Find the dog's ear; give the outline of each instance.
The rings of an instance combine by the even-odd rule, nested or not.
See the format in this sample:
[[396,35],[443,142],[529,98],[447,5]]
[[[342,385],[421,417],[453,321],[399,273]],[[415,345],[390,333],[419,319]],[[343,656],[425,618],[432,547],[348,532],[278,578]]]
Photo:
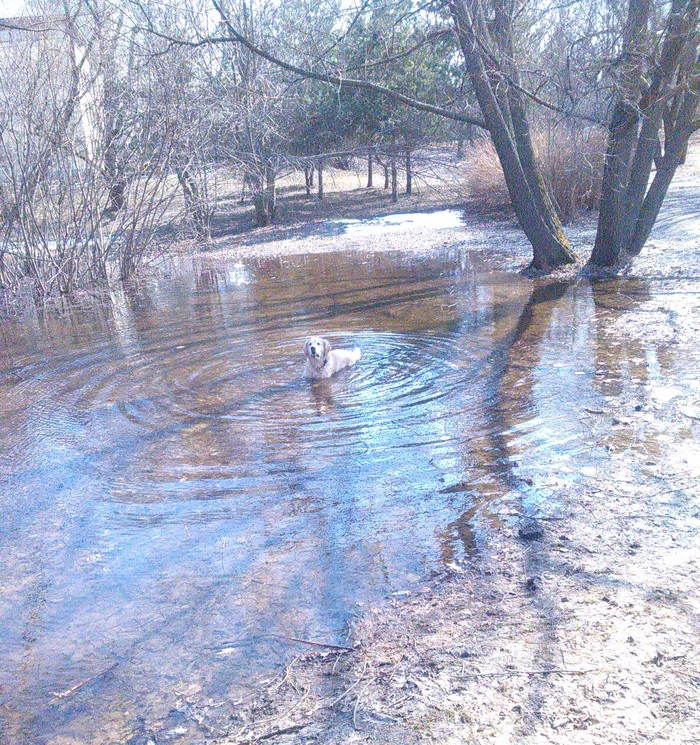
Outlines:
[[330,342],[326,339],[324,337],[323,341],[324,345],[324,357],[327,357],[331,350],[331,346]]
[[311,356],[310,355],[310,349],[309,349],[311,341],[311,338],[307,338],[304,345],[304,352],[307,357]]

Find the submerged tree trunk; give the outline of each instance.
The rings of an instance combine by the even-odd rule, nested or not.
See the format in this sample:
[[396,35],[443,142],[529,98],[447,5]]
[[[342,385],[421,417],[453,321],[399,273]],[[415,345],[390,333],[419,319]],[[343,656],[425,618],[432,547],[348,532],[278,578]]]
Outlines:
[[519,74],[514,62],[513,18],[519,7],[510,0],[504,0],[494,3],[493,18],[487,16],[481,0],[449,0],[449,5],[466,68],[502,167],[511,201],[517,217],[533,248],[532,269],[539,272],[548,271],[562,265],[574,262],[576,258],[570,247],[535,160],[530,130],[522,94],[519,88]]
[[[698,91],[698,26],[699,0],[673,0],[665,25],[663,41],[658,59],[653,58],[653,45],[658,43],[650,22],[653,10],[651,0],[630,0],[621,58],[625,61],[619,74],[617,97],[609,129],[596,242],[589,263],[597,267],[614,267],[639,254],[650,234],[676,169],[682,162],[690,135],[697,129]],[[649,180],[654,164],[657,171],[650,185]],[[664,144],[662,149],[659,135],[663,126]]]

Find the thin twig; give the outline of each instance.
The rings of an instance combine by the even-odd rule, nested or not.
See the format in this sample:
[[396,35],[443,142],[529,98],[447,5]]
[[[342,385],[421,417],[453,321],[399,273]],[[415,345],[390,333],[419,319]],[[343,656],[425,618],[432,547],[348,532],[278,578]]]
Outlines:
[[559,669],[553,669],[543,670],[518,670],[480,673],[466,673],[464,677],[476,678],[487,677],[510,676],[521,675],[547,675],[552,674],[583,675],[600,671],[597,669],[579,670]]
[[275,637],[287,640],[314,646],[334,649],[342,651],[356,651],[355,648],[336,644],[314,641],[292,636],[274,634]]
[[363,680],[367,666],[367,662],[365,661],[362,672],[359,678],[343,692],[340,696],[335,699],[330,703],[326,705],[320,705],[317,707],[318,709],[327,708],[332,708],[340,702],[344,698]]
[[86,685],[96,680],[105,675],[118,666],[119,662],[115,662],[104,670],[96,674],[61,692],[52,692],[52,695],[56,698],[64,698],[74,693]]
[[310,723],[302,723],[289,726],[285,728],[274,730],[260,736],[249,742],[259,742],[279,736],[296,732],[308,726]]
[[362,690],[358,695],[356,701],[353,711],[353,719],[352,717],[353,725],[354,730],[358,730],[356,719],[357,711],[359,703],[362,697],[369,686],[374,682],[375,678],[370,678],[369,680]]
[[517,516],[525,519],[529,519],[535,521],[565,521],[571,518],[564,516],[554,516],[536,515],[532,515],[524,513],[518,511],[514,511],[510,513],[504,513],[504,516]]

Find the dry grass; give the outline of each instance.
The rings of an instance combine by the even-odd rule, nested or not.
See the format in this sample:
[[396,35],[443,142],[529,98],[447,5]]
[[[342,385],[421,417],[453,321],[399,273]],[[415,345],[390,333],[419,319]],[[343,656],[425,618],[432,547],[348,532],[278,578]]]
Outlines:
[[481,211],[499,211],[509,207],[510,200],[501,165],[492,142],[486,135],[476,140],[466,156],[467,165],[465,179],[468,200],[471,206]]
[[557,129],[545,134],[539,134],[535,141],[536,154],[560,217],[565,222],[570,222],[581,210],[591,211],[597,209],[599,204],[605,151],[605,134],[601,129],[587,128],[583,130],[567,130]]
[[[533,138],[536,156],[560,218],[565,223],[572,221],[580,212],[597,209],[599,202],[605,144],[604,133],[600,130],[591,128],[576,130],[561,128],[538,132]],[[484,138],[477,141],[469,154],[466,178],[469,200],[474,207],[484,211],[502,210],[511,204],[500,164],[494,147],[489,139]]]

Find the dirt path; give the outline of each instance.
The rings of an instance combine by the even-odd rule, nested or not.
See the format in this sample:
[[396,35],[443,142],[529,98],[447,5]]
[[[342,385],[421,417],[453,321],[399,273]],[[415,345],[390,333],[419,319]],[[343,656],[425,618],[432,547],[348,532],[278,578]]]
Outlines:
[[[700,589],[697,581],[700,558],[700,384],[695,371],[696,401],[664,391],[663,379],[644,400],[632,394],[606,396],[602,408],[577,411],[609,455],[574,484],[551,472],[552,511],[533,522],[522,520],[516,505],[473,566],[454,566],[451,574],[413,596],[396,597],[388,607],[371,608],[353,623],[348,643],[354,651],[309,647],[278,678],[263,685],[254,700],[240,702],[235,723],[218,721],[208,704],[183,697],[182,707],[203,722],[213,742],[338,743],[674,743],[700,743]],[[700,360],[700,283],[696,277],[700,248],[698,221],[686,219],[700,201],[696,168],[691,168],[677,181],[650,245],[633,269],[641,276],[654,276],[666,283],[663,290],[601,329],[613,346],[653,338],[663,347],[683,350],[686,359]],[[340,238],[322,238],[306,227],[296,235],[280,234],[258,246],[242,244],[223,250],[233,257],[309,250],[348,250],[357,246]],[[439,231],[410,238],[424,250],[458,242],[487,243],[502,234],[503,224],[490,231]],[[406,240],[397,235],[380,247],[405,248]],[[574,232],[582,242],[590,239],[590,224]]]

